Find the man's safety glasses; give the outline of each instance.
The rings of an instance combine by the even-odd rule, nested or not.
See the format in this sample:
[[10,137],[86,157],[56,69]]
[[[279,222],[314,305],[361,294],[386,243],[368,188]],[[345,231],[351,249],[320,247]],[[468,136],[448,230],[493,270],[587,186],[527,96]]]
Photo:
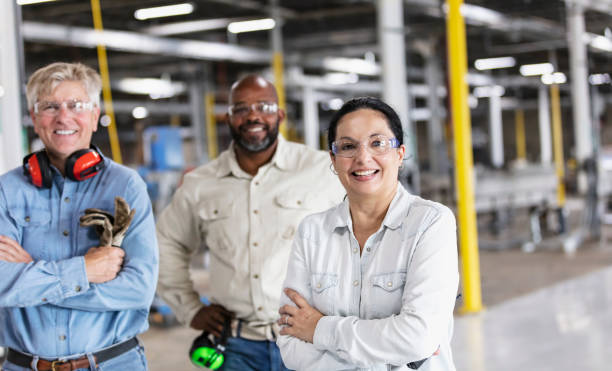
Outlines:
[[62,106],[72,113],[76,114],[80,114],[87,111],[91,111],[93,108],[93,102],[84,102],[77,100],[71,100],[69,101],[60,102],[44,101],[35,103],[34,108],[34,113],[40,115],[52,117],[58,115],[60,111]]
[[231,116],[238,117],[246,117],[251,110],[260,114],[267,115],[274,114],[278,112],[278,104],[271,102],[257,102],[249,105],[247,104],[239,104],[233,105],[229,107],[228,111]]
[[337,140],[332,143],[332,153],[337,156],[349,158],[354,157],[358,152],[360,146],[365,146],[369,153],[374,156],[386,154],[391,148],[399,148],[399,140],[395,138],[389,138],[383,135],[375,135],[362,142],[346,138]]

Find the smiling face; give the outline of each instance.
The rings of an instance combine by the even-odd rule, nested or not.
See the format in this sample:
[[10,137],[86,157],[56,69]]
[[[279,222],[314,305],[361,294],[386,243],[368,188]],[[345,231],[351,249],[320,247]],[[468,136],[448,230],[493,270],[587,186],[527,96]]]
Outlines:
[[[97,106],[78,113],[72,112],[64,103],[55,115],[44,114],[43,112],[35,113],[33,109],[30,113],[34,124],[34,129],[44,144],[51,163],[63,172],[65,159],[76,150],[89,148],[93,132],[97,130],[97,124],[100,111]],[[61,81],[49,95],[39,97],[38,102],[54,102],[59,103],[75,101],[89,102],[90,98],[83,84],[78,81]]]
[[243,149],[249,152],[261,152],[271,147],[277,140],[280,123],[284,117],[284,113],[280,108],[273,112],[269,112],[262,107],[277,103],[278,99],[274,86],[261,77],[250,76],[245,79],[240,81],[232,90],[230,98],[230,104],[235,108],[239,108],[236,113],[228,115],[230,130],[235,143]]
[[[364,145],[360,145],[353,157],[343,157],[331,154],[332,162],[340,180],[347,192],[349,199],[354,199],[360,197],[380,197],[385,199],[396,190],[398,179],[398,170],[404,156],[405,148],[402,144],[399,148],[392,148],[383,155],[374,155],[367,150]],[[360,143],[367,143],[373,136],[382,135],[388,138],[395,138],[384,115],[377,111],[369,109],[359,109],[343,116],[338,123],[336,131],[336,140],[348,139]]]

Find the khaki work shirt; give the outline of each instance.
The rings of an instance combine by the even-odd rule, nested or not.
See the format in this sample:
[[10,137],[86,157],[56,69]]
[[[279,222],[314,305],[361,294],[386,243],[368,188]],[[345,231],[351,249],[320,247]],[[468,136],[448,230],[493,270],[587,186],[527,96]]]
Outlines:
[[329,154],[311,149],[303,145],[285,141],[280,135],[278,146],[270,162],[260,168],[254,177],[241,169],[236,159],[233,144],[216,159],[185,175],[183,184],[176,192],[170,204],[161,214],[156,225],[160,251],[160,270],[158,292],[173,310],[180,322],[188,325],[202,305],[190,279],[188,268],[192,254],[203,244],[207,245],[210,256],[210,302],[222,305],[247,323],[241,326],[244,335],[259,327],[259,335],[250,338],[272,338],[271,326],[279,316],[278,312],[281,287],[287,271],[287,264],[293,238],[299,224],[305,216],[327,209],[341,202],[345,192],[337,178],[331,171]]

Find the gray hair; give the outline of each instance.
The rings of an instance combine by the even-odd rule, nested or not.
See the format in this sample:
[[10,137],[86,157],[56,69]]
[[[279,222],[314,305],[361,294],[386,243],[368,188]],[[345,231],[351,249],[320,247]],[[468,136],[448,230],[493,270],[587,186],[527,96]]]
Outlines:
[[92,68],[80,63],[72,63],[56,62],[36,70],[32,75],[27,83],[26,90],[28,109],[32,110],[39,97],[51,94],[56,87],[63,81],[76,81],[82,83],[88,95],[91,102],[96,106],[100,107],[100,95],[102,84],[99,74]]

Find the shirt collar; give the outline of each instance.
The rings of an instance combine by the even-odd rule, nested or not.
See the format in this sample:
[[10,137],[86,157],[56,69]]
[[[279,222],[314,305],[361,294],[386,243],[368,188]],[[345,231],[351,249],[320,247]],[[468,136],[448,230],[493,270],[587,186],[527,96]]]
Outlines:
[[[233,140],[228,149],[219,156],[219,165],[216,174],[218,178],[232,174],[236,177],[246,177],[250,178],[252,177],[241,169],[238,163],[235,152],[235,143]],[[277,147],[274,154],[271,159],[266,165],[273,165],[283,171],[291,169],[296,160],[293,156],[290,155],[287,141],[279,134]]]
[[[396,193],[390,204],[389,208],[381,224],[390,229],[396,229],[400,227],[406,216],[411,203],[412,197],[399,182],[398,184]],[[349,202],[346,196],[342,203],[336,207],[336,209],[330,221],[330,224],[333,229],[340,228],[347,228],[352,231],[352,220],[350,215]]]

